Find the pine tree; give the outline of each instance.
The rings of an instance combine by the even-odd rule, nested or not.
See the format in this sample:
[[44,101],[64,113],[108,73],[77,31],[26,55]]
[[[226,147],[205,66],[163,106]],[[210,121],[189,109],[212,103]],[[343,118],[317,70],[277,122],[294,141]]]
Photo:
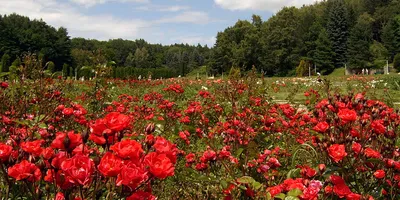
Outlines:
[[348,45],[348,60],[350,68],[364,68],[370,66],[373,58],[370,52],[370,46],[372,45],[373,39],[372,27],[373,19],[369,14],[365,13],[359,17],[356,24],[353,28],[350,34]]
[[383,27],[382,34],[382,40],[385,46],[388,50],[390,55],[390,60],[393,60],[394,56],[399,52],[400,52],[400,15],[398,15],[392,19]]
[[329,38],[332,42],[332,47],[335,54],[333,62],[335,67],[342,67],[346,62],[348,31],[348,26],[347,11],[344,2],[341,0],[334,0],[331,5],[329,9],[329,16],[327,24],[327,31]]
[[313,55],[313,59],[314,63],[321,72],[325,74],[332,72],[334,68],[334,64],[333,60],[335,56],[335,52],[332,49],[332,44],[328,37],[327,31],[323,28],[320,33],[316,42],[316,49]]

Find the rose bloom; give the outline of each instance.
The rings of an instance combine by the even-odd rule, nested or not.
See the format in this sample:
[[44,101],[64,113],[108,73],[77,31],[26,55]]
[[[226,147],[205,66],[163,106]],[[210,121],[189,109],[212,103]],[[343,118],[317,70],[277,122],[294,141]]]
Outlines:
[[152,194],[148,192],[147,192],[140,191],[136,192],[130,196],[129,197],[128,196],[126,200],[155,200],[156,198],[156,197],[152,195]]
[[334,144],[335,145],[331,145],[328,149],[329,156],[337,163],[341,161],[343,158],[347,156],[347,154],[345,150],[345,146],[344,145]]
[[374,172],[374,174],[375,178],[380,179],[384,178],[385,176],[385,171],[383,170],[378,170]]
[[360,200],[361,199],[361,195],[354,193],[352,193],[346,196],[346,200]]
[[340,109],[338,115],[339,117],[342,121],[344,123],[355,121],[356,121],[357,117],[357,113],[353,110],[351,110],[346,108],[344,109]]
[[384,134],[386,131],[386,129],[384,125],[383,124],[383,120],[374,120],[371,124],[371,126],[374,131],[375,132],[379,134]]
[[342,198],[352,193],[351,192],[351,191],[349,187],[345,184],[337,184],[339,185],[334,185],[333,190],[333,191],[338,197]]
[[177,156],[176,156],[178,149],[177,149],[175,144],[174,144],[162,137],[157,137],[154,145],[153,146],[156,150],[156,152],[162,154],[166,154],[171,161],[175,164],[177,159]]
[[[70,131],[67,133],[59,132],[56,135],[56,137],[51,144],[51,147],[57,149],[66,150],[67,148],[69,149],[73,149],[79,145],[82,144],[82,139],[81,134],[77,133],[78,134],[74,134],[74,131]],[[67,147],[65,147],[65,142],[67,135],[68,134],[69,146]]]
[[110,152],[107,152],[101,159],[99,166],[98,164],[98,169],[104,176],[109,177],[115,177],[120,173],[122,166],[122,161],[121,159]]
[[8,175],[11,177],[15,178],[17,181],[26,179],[31,182],[39,181],[41,177],[41,172],[39,168],[34,164],[26,160],[24,160],[18,164],[16,164],[8,169]]
[[73,184],[85,185],[89,184],[91,180],[91,176],[95,170],[94,163],[88,156],[80,155],[75,155],[73,157],[62,162],[61,167],[66,177],[66,180]]
[[314,130],[321,133],[325,133],[329,128],[330,127],[328,123],[324,121],[325,122],[320,122],[312,129]]
[[106,125],[108,129],[110,129],[115,132],[118,132],[123,130],[129,126],[131,121],[129,116],[121,114],[117,112],[113,112],[108,114],[107,114],[104,119],[106,121]]
[[36,141],[26,142],[22,142],[20,145],[22,149],[26,152],[31,154],[36,157],[41,155],[42,151],[41,144],[45,141],[43,140],[34,140]]
[[356,142],[355,141],[352,145],[352,149],[353,151],[356,155],[360,153],[362,148],[361,144],[360,144]]
[[377,158],[377,159],[381,158],[381,154],[378,152],[370,148],[366,148],[364,151],[365,156],[369,158]]
[[167,177],[172,176],[174,175],[174,171],[175,169],[173,164],[166,154],[159,154],[155,152],[149,153],[151,154],[146,155],[144,162],[148,167],[149,165],[149,171],[155,176],[160,179],[164,179]]
[[125,185],[131,188],[131,189],[135,189],[137,187],[142,183],[148,179],[148,173],[143,167],[138,164],[138,165],[132,162],[127,164],[122,168],[122,169],[117,178],[116,183],[117,186]]
[[8,160],[10,156],[12,151],[12,147],[7,145],[3,143],[0,143],[0,159],[3,163],[4,162]]
[[134,140],[127,139],[117,143],[110,147],[111,150],[118,156],[124,159],[138,160],[141,156],[143,152],[143,150],[141,144]]

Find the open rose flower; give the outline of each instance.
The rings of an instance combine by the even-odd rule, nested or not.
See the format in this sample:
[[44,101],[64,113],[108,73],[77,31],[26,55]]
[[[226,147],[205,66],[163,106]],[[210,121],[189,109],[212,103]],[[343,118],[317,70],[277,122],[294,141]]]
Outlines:
[[147,155],[146,156],[144,162],[148,167],[149,165],[149,171],[155,176],[160,179],[165,179],[166,177],[173,176],[175,168],[173,164],[166,154],[159,154],[155,152],[153,152]]
[[343,158],[347,156],[347,154],[345,150],[345,146],[344,145],[334,144],[335,145],[331,145],[328,149],[329,156],[337,163],[341,161]]
[[124,159],[138,160],[141,156],[143,152],[143,150],[141,144],[134,140],[127,139],[117,143],[110,147],[111,150],[118,156]]
[[3,162],[7,161],[9,158],[12,152],[12,147],[3,143],[0,143],[0,160]]
[[9,176],[14,178],[18,181],[26,179],[27,180],[31,182],[35,182],[40,180],[41,178],[41,172],[39,168],[34,164],[26,160],[24,160],[19,163],[9,168],[8,169],[8,174]]
[[341,119],[343,123],[346,123],[356,121],[357,117],[357,113],[353,110],[349,110],[351,109],[343,108],[345,109],[340,109],[338,115],[340,119]]
[[98,164],[98,169],[104,176],[109,177],[115,177],[120,173],[122,166],[122,161],[121,159],[110,152],[107,152],[102,158],[99,165]]
[[73,184],[77,184],[82,185],[84,186],[89,184],[91,180],[91,176],[95,170],[94,163],[89,157],[82,155],[75,155],[75,156],[69,159],[64,160],[61,165],[61,169],[62,169],[65,175],[66,180]]

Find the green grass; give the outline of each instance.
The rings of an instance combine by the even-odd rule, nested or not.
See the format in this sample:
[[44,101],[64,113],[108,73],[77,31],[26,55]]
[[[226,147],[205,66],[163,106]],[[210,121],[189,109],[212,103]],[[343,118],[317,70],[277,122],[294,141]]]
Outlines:
[[338,68],[336,69],[332,72],[332,73],[327,76],[331,77],[337,77],[344,76],[345,74],[345,68]]

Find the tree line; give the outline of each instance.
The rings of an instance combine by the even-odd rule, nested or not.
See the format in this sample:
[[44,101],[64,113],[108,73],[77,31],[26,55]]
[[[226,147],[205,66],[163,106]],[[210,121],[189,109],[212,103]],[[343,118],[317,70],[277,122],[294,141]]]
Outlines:
[[254,66],[259,70],[270,76],[282,76],[293,75],[297,73],[308,73],[308,69],[298,69],[305,66],[316,66],[321,73],[328,74],[337,68],[346,66],[350,68],[382,68],[386,63],[395,61],[395,66],[399,67],[400,59],[400,14],[400,0],[325,0],[317,3],[299,8],[291,7],[285,7],[266,21],[262,21],[261,17],[254,14],[251,21],[240,20],[233,26],[218,33],[216,43],[212,51],[210,62],[211,69],[216,73],[227,72],[232,66],[237,67],[244,71],[248,71]]
[[9,15],[0,15],[0,53],[1,59],[0,68],[0,72],[9,72],[11,67],[19,67],[20,64],[24,64],[24,56],[28,54],[35,54],[42,63],[43,67],[53,72],[60,71],[63,75],[74,76],[93,76],[94,68],[100,66],[107,65],[113,69],[112,75],[117,78],[124,78],[138,76],[136,75],[148,76],[149,73],[159,77],[165,76],[170,77],[181,75],[183,76],[198,67],[205,65],[210,57],[211,51],[209,47],[200,45],[177,44],[171,45],[151,44],[142,39],[134,40],[113,39],[106,41],[101,41],[92,39],[78,38],[70,38],[66,29],[62,27],[57,29],[48,25],[43,20],[31,20],[27,17],[16,14]]
[[62,75],[77,76],[93,76],[92,68],[105,65],[112,68],[112,75],[117,78],[131,78],[140,75],[154,74],[158,77],[184,75],[201,66],[206,66],[211,74],[221,74],[229,71],[233,67],[240,68],[243,72],[254,68],[268,76],[278,76],[303,75],[308,73],[308,67],[316,67],[322,74],[328,74],[337,68],[346,66],[350,68],[382,68],[388,61],[400,70],[400,0],[325,0],[299,8],[293,7],[285,7],[264,22],[260,16],[253,15],[251,20],[239,20],[232,26],[217,34],[216,44],[211,48],[200,45],[177,44],[171,45],[151,44],[142,39],[135,40],[113,39],[107,41],[79,38],[70,38],[66,29],[62,27],[57,29],[48,25],[41,20],[31,20],[26,17],[15,14],[0,16],[0,51],[2,72],[8,72],[10,67],[23,64],[23,55],[27,53],[35,53],[47,68],[51,71],[62,71]]

